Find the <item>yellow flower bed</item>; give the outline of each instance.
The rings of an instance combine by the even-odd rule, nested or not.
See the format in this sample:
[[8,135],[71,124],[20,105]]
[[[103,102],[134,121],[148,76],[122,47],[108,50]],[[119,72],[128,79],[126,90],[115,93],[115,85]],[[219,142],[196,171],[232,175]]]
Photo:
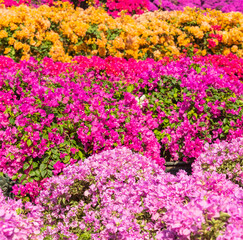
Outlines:
[[243,15],[238,12],[224,13],[215,10],[209,11],[197,10],[188,8],[183,11],[164,12],[160,11],[146,13],[142,15],[132,17],[124,14],[121,17],[114,19],[110,16],[102,9],[95,9],[93,6],[85,10],[78,8],[75,11],[69,3],[60,3],[55,7],[50,7],[43,5],[36,9],[25,6],[13,7],[6,9],[0,9],[0,54],[9,56],[17,61],[21,59],[27,59],[31,56],[41,59],[46,56],[52,57],[56,61],[61,61],[66,62],[71,60],[74,55],[83,55],[87,56],[96,55],[101,57],[112,56],[140,59],[153,58],[157,60],[165,56],[179,55],[184,53],[189,54],[203,55],[210,54],[227,54],[231,52],[236,53],[238,56],[243,57]]

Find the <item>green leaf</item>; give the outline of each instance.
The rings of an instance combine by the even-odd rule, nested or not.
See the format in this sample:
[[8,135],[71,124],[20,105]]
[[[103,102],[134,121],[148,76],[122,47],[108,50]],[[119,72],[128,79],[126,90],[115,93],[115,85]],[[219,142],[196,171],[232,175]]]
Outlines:
[[14,155],[11,155],[10,158],[12,160],[15,158]]
[[63,161],[65,164],[69,163],[70,159],[70,156],[68,155],[66,155]]
[[10,118],[9,121],[12,125],[15,123],[15,119],[14,118]]
[[38,169],[33,172],[35,172],[35,176],[40,177],[41,175],[40,171]]
[[230,215],[226,213],[222,212],[220,212],[220,218],[230,218]]
[[81,159],[85,158],[84,157],[82,152],[80,151],[78,151],[78,154]]
[[48,156],[44,158],[42,163],[47,164],[49,161],[50,156]]
[[42,172],[41,170],[41,175],[44,179],[47,174],[47,170],[43,170]]
[[227,124],[228,123],[228,119],[226,117],[223,121],[224,124]]
[[131,119],[129,118],[131,117],[129,117],[124,120],[126,121],[124,122],[129,123]]
[[63,127],[64,126],[60,125],[60,133],[63,134]]
[[196,69],[195,69],[198,74],[201,72],[201,68],[198,66],[197,65]]
[[118,129],[117,132],[125,132],[125,130],[123,129]]
[[29,174],[31,177],[36,176],[35,171],[31,171],[30,173],[29,171]]
[[52,177],[53,176],[53,172],[51,170],[47,170],[47,177]]
[[47,164],[43,163],[40,165],[40,171],[42,172],[43,171],[47,168]]
[[47,140],[48,138],[48,134],[43,134],[43,138]]
[[177,83],[177,79],[173,78],[172,81],[173,84],[176,84]]
[[38,167],[38,163],[37,162],[33,162],[32,166],[34,167],[32,168],[37,168]]
[[28,175],[24,174],[20,177],[19,181],[20,179],[21,183],[26,177]]
[[23,165],[23,169],[24,171],[28,169],[30,166],[28,162],[27,162]]
[[18,174],[15,175],[10,179],[14,180],[18,179]]
[[127,92],[131,93],[134,89],[134,86],[133,85],[129,85],[128,87],[127,85]]
[[30,147],[32,143],[33,142],[29,139],[28,138],[27,143],[28,147]]

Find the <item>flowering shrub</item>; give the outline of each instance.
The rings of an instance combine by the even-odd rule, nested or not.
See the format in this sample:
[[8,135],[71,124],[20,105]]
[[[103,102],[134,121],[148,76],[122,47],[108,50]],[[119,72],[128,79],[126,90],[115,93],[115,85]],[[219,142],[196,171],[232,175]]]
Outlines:
[[[97,0],[90,0],[86,1],[82,0],[62,0],[62,2],[68,2],[73,3],[75,7],[79,6],[85,8],[90,5],[97,6],[95,7],[101,6],[105,8],[108,12],[108,13],[116,18],[121,11],[126,11],[127,14],[142,14],[145,10],[154,11],[160,9],[164,11],[168,11],[181,10],[188,6],[193,8],[194,7],[204,9],[215,9],[220,10],[223,12],[227,12],[234,11],[243,12],[243,1],[241,0],[192,0],[144,0]],[[34,6],[38,7],[39,5],[46,4],[52,6],[55,1],[51,0],[19,0],[21,1],[13,0],[2,0],[2,4],[3,4],[7,7],[14,6],[18,6],[22,4],[25,4],[29,6]]]
[[[241,70],[242,60],[233,56],[230,61],[230,55],[226,57],[222,56],[194,57],[195,62],[185,58],[179,61],[170,63],[166,60],[157,63],[150,60],[138,62],[131,60],[127,61],[109,58],[105,60],[93,57],[87,61],[85,57],[76,57],[74,60],[80,64],[72,67],[72,71],[77,71],[83,74],[84,69],[80,70],[80,66],[89,66],[88,69],[96,72],[97,76],[102,71],[106,72],[106,75],[114,81],[114,74],[126,80],[127,84],[123,87],[124,91],[130,91],[137,96],[136,99],[143,109],[146,116],[152,116],[160,126],[154,126],[149,121],[145,124],[153,129],[159,141],[162,140],[162,148],[166,147],[163,156],[167,156],[167,160],[182,158],[186,156],[187,159],[198,157],[200,154],[206,141],[213,142],[218,139],[230,139],[242,135],[242,80]],[[236,125],[231,121],[233,116],[237,118],[234,121]],[[237,116],[233,113],[238,109],[239,115]],[[239,98],[238,102],[234,102],[234,97]],[[216,110],[212,110],[212,106],[218,106]],[[203,69],[199,64],[206,64]],[[211,111],[220,111],[215,114]],[[232,100],[226,101],[222,99],[230,99]]]
[[[0,133],[1,153],[0,170],[19,180],[26,187],[14,187],[14,194],[19,193],[22,197],[30,195],[32,199],[38,194],[39,190],[36,181],[42,184],[41,180],[59,173],[65,165],[72,164],[93,154],[119,146],[126,146],[137,152],[143,153],[151,158],[163,167],[164,159],[160,157],[160,146],[154,134],[145,124],[144,120],[149,118],[144,116],[133,95],[128,92],[119,97],[119,91],[114,92],[118,87],[107,81],[103,81],[104,86],[92,80],[92,71],[83,77],[77,77],[72,72],[61,75],[59,70],[53,77],[46,68],[33,59],[28,62],[15,63],[9,58],[1,57],[0,61],[1,69],[0,85],[1,89],[1,118]],[[107,84],[110,84],[110,91],[104,89]]]
[[188,58],[182,58],[181,60],[169,63],[166,66],[157,64],[154,69],[141,73],[137,86],[131,85],[131,92],[136,95],[139,99],[143,98],[142,109],[145,115],[149,115],[157,120],[158,126],[154,126],[147,122],[148,127],[153,130],[157,138],[161,143],[163,155],[168,161],[182,159],[185,161],[191,160],[198,157],[202,151],[205,142],[212,143],[216,141],[235,138],[243,135],[243,111],[242,107],[243,101],[243,87],[242,82],[238,79],[229,77],[224,71],[218,68],[217,70],[209,65],[201,65],[196,63]]
[[196,174],[199,171],[203,172],[208,171],[210,172],[215,171],[221,173],[226,174],[227,178],[233,182],[238,184],[239,186],[243,187],[243,138],[234,139],[229,143],[225,141],[221,141],[220,143],[210,145],[206,143],[205,149],[205,153],[201,154],[197,161],[193,165],[193,170]]
[[40,230],[43,225],[43,222],[41,218],[41,206],[35,206],[30,203],[22,204],[21,200],[16,201],[11,199],[6,200],[2,193],[0,188],[0,236],[1,240],[8,240],[10,239],[15,240],[19,239],[40,240],[44,238],[40,234]]
[[74,8],[79,7],[86,9],[87,7],[92,6],[97,7],[101,7],[105,8],[108,13],[112,16],[117,18],[121,11],[125,11],[126,13],[130,15],[135,14],[141,14],[146,10],[147,10],[149,5],[149,1],[147,0],[114,0],[107,0],[109,1],[103,0],[64,0],[60,1],[54,0],[19,0],[21,1],[13,0],[1,0],[0,3],[4,4],[7,7],[15,6],[19,6],[22,4],[24,4],[31,7],[39,7],[39,6],[44,4],[49,6],[53,6],[59,2],[69,2],[69,3],[74,5]]
[[81,161],[76,164],[63,169],[63,175],[53,177],[48,180],[45,185],[46,190],[42,191],[37,201],[44,207],[43,215],[46,227],[44,234],[58,240],[60,236],[71,239],[89,238],[96,239],[198,239],[226,239],[239,238],[242,234],[242,209],[243,205],[242,198],[243,190],[236,185],[225,179],[225,176],[215,173],[208,173],[188,176],[182,171],[176,176],[165,173],[154,163],[142,155],[136,154],[125,148],[117,148],[90,157],[83,162]]
[[18,6],[22,4],[24,4],[28,6],[31,4],[31,0],[18,0],[20,1],[12,0],[0,0],[0,4],[4,4],[4,6],[9,7],[14,6]]
[[145,11],[144,10],[148,9],[149,5],[149,1],[147,0],[111,0],[103,1],[101,0],[100,3],[103,2],[104,2],[105,6],[105,8],[110,15],[114,17],[118,17],[121,11],[125,10],[127,14],[131,14],[129,15],[136,14],[141,14]]
[[[242,122],[242,84],[239,71],[234,66],[242,62],[237,58],[232,62],[232,72],[239,75],[228,75],[212,56],[194,60],[183,58],[177,61],[171,61],[167,59],[157,62],[151,59],[144,61],[128,60],[109,57],[105,60],[98,57],[87,58],[81,56],[75,58],[73,63],[57,63],[47,57],[40,63],[32,59],[27,62],[16,63],[11,59],[4,57],[0,58],[1,83],[1,119],[0,134],[1,152],[0,171],[7,173],[14,179],[18,178],[23,186],[14,186],[14,193],[22,198],[28,197],[34,200],[42,187],[46,178],[59,174],[66,165],[72,164],[93,154],[112,149],[118,146],[126,146],[136,152],[141,153],[155,161],[163,168],[164,158],[168,161],[182,160],[187,161],[192,161],[202,153],[205,142],[213,143],[223,139],[229,141],[243,135]],[[200,61],[206,65],[200,67]],[[228,58],[221,56],[224,61]],[[211,58],[211,63],[206,63]]]
[[149,5],[149,9],[151,10],[155,10],[160,9],[169,11],[178,10],[183,10],[183,8],[187,7],[187,6],[200,8],[203,9],[207,9],[207,8],[220,10],[223,12],[227,12],[234,11],[243,12],[243,1],[241,0],[151,0]]
[[42,59],[46,56],[54,59],[54,61],[70,62],[73,57],[77,55],[91,56],[96,55],[102,57],[113,56],[126,58],[143,59],[152,58],[156,60],[162,59],[164,56],[195,55],[220,54],[227,55],[231,52],[236,53],[239,57],[243,56],[242,42],[243,44],[243,34],[241,24],[243,17],[241,13],[232,12],[230,13],[223,13],[219,11],[206,11],[187,8],[183,12],[179,11],[173,12],[160,12],[148,13],[132,17],[123,15],[115,19],[102,9],[91,7],[84,11],[78,8],[75,11],[69,3],[64,3],[55,7],[50,7],[43,5],[38,8],[31,8],[23,5],[1,10],[0,25],[0,54],[8,56],[16,61],[23,60],[27,60],[32,56],[38,59]]
[[232,54],[226,55],[228,56],[216,55],[210,55],[203,57],[198,57],[196,56],[192,59],[195,61],[201,64],[209,64],[213,66],[214,68],[219,69],[223,69],[223,71],[227,73],[227,75],[233,80],[235,79],[236,81],[241,80],[239,81],[243,82],[243,74],[242,70],[243,66],[243,59],[241,58],[239,58],[235,55],[231,53]]

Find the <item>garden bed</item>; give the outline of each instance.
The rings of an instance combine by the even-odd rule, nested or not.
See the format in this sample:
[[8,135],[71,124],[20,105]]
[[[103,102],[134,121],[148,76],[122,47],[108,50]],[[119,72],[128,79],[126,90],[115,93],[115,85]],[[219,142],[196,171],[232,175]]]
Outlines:
[[[25,5],[0,8],[0,231],[0,239],[62,240],[95,239],[159,239],[188,239],[236,240],[242,238],[243,182],[243,14],[235,11],[240,8],[236,3],[234,13],[226,1],[222,11],[205,9],[205,4],[195,8],[184,8],[182,1],[163,1],[162,9],[175,11],[145,11],[149,1],[134,1],[133,8],[125,1],[120,4],[111,0],[103,7],[95,5],[84,10],[65,2],[54,3],[48,2],[39,6],[25,1]],[[21,4],[4,0],[5,6]],[[119,12],[126,4],[127,12]]]

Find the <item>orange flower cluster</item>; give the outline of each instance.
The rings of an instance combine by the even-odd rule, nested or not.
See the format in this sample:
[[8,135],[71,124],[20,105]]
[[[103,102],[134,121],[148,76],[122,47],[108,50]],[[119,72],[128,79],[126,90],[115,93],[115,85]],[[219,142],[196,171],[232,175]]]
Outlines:
[[78,8],[75,11],[69,3],[58,3],[57,6],[50,7],[43,5],[38,8],[32,8],[23,5],[6,9],[0,9],[1,13],[0,20],[0,54],[9,56],[17,61],[21,59],[27,59],[31,56],[41,59],[46,56],[51,57],[56,61],[69,62],[73,56],[80,55],[88,56],[95,55],[102,57],[111,56],[140,59],[153,58],[158,60],[165,56],[171,57],[183,54],[203,55],[210,54],[222,54],[226,55],[231,52],[236,53],[239,57],[243,57],[243,15],[238,12],[224,13],[214,10],[209,11],[187,8],[183,11],[163,12],[164,11],[149,12],[138,16],[134,15],[133,17],[123,14],[118,18],[115,19],[108,15],[104,9],[91,7],[85,10]]

